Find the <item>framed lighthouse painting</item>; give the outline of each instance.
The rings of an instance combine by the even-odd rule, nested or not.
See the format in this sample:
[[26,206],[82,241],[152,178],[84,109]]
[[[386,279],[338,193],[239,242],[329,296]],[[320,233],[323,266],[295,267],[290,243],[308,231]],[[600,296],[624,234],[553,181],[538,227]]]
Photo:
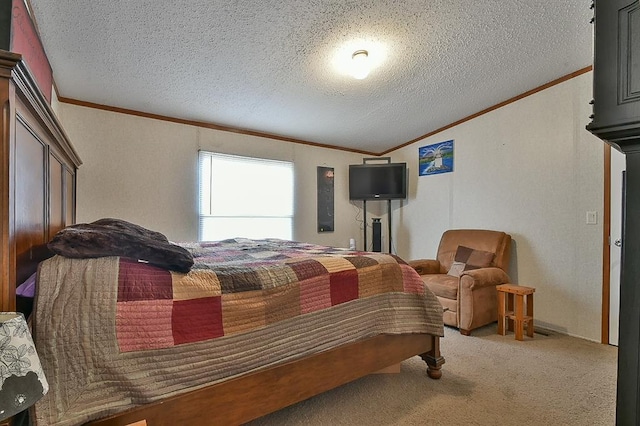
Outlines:
[[454,139],[426,146],[419,148],[419,176],[447,173],[453,171],[454,157]]

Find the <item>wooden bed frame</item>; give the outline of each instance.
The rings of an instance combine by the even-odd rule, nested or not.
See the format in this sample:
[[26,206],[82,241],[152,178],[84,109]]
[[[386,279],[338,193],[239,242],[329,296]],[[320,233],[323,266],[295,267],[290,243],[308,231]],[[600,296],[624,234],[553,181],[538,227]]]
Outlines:
[[[2,194],[1,251],[2,263],[0,301],[2,311],[16,311],[15,287],[35,271],[39,262],[51,256],[45,245],[57,231],[75,222],[76,171],[81,161],[61,126],[19,55],[0,50],[0,99],[2,103],[2,157],[0,181]],[[444,359],[440,354],[439,337],[425,334],[382,335],[249,374],[89,423],[93,425],[117,425],[146,424],[150,426],[185,424],[241,424],[395,364],[416,355],[421,355],[426,362],[429,377],[439,380]]]
[[127,425],[143,420],[150,426],[162,425],[195,424],[238,425],[260,417],[385,368],[419,354],[428,364],[427,372],[430,378],[439,379],[444,358],[439,355],[439,337],[423,334],[406,335],[382,335],[246,375],[156,403],[150,404],[87,424],[104,426]]

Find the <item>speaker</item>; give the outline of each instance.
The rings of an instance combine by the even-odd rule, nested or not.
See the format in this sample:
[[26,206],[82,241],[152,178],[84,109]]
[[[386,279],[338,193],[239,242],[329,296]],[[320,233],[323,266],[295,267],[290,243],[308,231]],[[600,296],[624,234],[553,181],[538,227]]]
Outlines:
[[373,218],[372,220],[373,248],[373,252],[381,252],[382,237],[381,226],[380,218]]

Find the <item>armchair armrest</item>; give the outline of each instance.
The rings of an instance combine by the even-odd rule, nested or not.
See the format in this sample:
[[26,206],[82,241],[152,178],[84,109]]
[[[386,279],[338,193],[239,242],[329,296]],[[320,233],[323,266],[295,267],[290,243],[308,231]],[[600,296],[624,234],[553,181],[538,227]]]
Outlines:
[[501,284],[508,283],[510,279],[506,272],[499,268],[495,267],[490,267],[486,268],[483,268],[465,271],[461,275],[460,280],[460,284],[469,287],[471,290],[481,288],[492,286],[496,286]]
[[417,260],[411,260],[407,262],[410,266],[414,268],[420,275],[435,274],[440,274],[440,263],[438,260],[428,259],[419,259]]

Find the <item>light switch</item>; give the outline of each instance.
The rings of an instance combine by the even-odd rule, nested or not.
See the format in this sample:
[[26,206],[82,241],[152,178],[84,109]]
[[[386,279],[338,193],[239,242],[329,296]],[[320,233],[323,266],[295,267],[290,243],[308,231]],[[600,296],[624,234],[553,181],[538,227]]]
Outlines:
[[597,224],[597,212],[595,211],[587,211],[586,214],[586,224]]

